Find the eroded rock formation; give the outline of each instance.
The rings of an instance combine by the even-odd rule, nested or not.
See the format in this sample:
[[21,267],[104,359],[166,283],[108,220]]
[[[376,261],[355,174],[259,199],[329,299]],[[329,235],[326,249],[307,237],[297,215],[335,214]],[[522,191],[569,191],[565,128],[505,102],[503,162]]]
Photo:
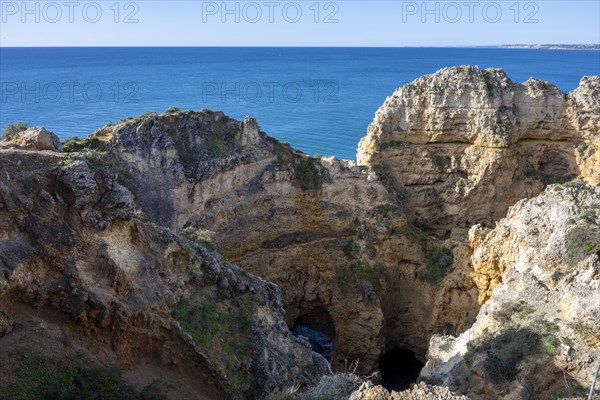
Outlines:
[[[333,340],[332,368],[339,371],[358,360],[357,373],[370,373],[380,368],[381,355],[407,350],[427,366],[420,377],[476,399],[558,393],[555,365],[585,385],[597,358],[597,313],[599,240],[597,201],[600,178],[600,77],[584,77],[579,88],[566,95],[548,83],[533,79],[516,85],[501,70],[460,67],[441,70],[402,87],[383,105],[359,146],[358,164],[329,157],[310,157],[264,134],[251,117],[237,122],[221,112],[169,110],[128,119],[101,128],[90,137],[50,148],[24,146],[25,136],[12,138],[0,151],[0,343],[28,343],[35,332],[48,328],[43,343],[71,338],[70,356],[80,350],[91,363],[125,365],[130,380],[143,388],[137,371],[152,369],[150,376],[170,376],[179,386],[169,396],[209,398],[241,397],[315,382],[328,368],[324,360],[287,329],[299,325],[315,328]],[[489,376],[487,355],[515,341],[546,352],[526,366],[529,354],[514,354],[509,384],[499,385]],[[448,390],[421,384],[399,395],[381,387],[364,385],[355,398],[454,398]],[[544,379],[533,379],[534,368],[544,368]],[[548,183],[578,181],[545,190]]]
[[118,364],[133,370],[149,363],[149,376],[175,375],[181,378],[173,383],[173,398],[188,398],[185,393],[202,398],[244,398],[252,394],[258,396],[282,385],[312,384],[329,370],[325,360],[311,351],[308,344],[294,337],[284,323],[280,292],[277,287],[226,262],[218,255],[168,230],[136,217],[133,195],[103,168],[95,168],[81,156],[32,151],[0,150],[0,303],[4,310],[0,311],[3,357],[9,357],[0,364],[12,369],[3,371],[2,386],[10,384],[16,360],[28,356],[28,352],[43,356],[35,345],[20,354],[10,349],[11,337],[24,336],[28,327],[49,326],[78,347],[87,358],[100,365]]
[[[120,172],[119,176],[136,195],[141,209],[151,220],[178,230],[188,227],[215,232],[217,246],[227,258],[249,271],[276,283],[282,290],[287,322],[291,327],[299,323],[319,328],[333,338],[333,366],[342,369],[351,361],[360,360],[359,369],[363,374],[374,371],[381,352],[395,348],[410,348],[424,361],[428,338],[434,333],[464,331],[471,323],[477,309],[474,299],[477,293],[467,273],[459,268],[439,286],[438,281],[449,271],[453,260],[458,264],[468,257],[466,247],[457,242],[443,243],[408,225],[395,197],[371,169],[333,158],[313,158],[300,153],[260,132],[254,119],[235,121],[218,112],[195,112],[187,111],[147,115],[102,128],[94,136],[102,140]],[[438,260],[445,257],[446,261],[439,271],[427,271],[437,268]]]
[[598,165],[600,158],[600,140],[597,134],[600,129],[600,77],[584,77],[576,90],[566,94],[551,84],[532,78],[522,84],[512,82],[501,69],[480,70],[476,67],[455,67],[443,69],[434,74],[422,77],[398,89],[379,110],[365,137],[360,142],[357,157],[359,163],[372,166],[389,180],[392,187],[402,196],[405,214],[410,222],[439,237],[465,234],[472,225],[481,224],[490,227],[518,200],[535,196],[549,183],[565,182],[577,177],[590,184],[599,185]]
[[[600,187],[572,183],[564,185],[553,185],[536,198],[517,203],[495,229],[487,234],[472,256],[475,278],[487,300],[481,309],[473,327],[458,337],[439,336],[432,339],[426,368],[422,372],[422,377],[431,383],[440,384],[476,399],[546,398],[585,396],[600,360],[600,206]],[[501,282],[491,290],[495,279]]]

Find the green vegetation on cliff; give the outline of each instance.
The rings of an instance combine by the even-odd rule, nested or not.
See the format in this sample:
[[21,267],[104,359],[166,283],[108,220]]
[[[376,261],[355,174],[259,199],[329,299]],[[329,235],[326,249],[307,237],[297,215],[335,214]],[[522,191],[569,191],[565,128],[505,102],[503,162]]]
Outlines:
[[16,123],[6,125],[3,132],[0,136],[0,141],[9,140],[14,138],[21,132],[27,129],[29,125],[27,122],[20,122],[14,122]]
[[424,271],[420,272],[420,277],[428,282],[435,284],[439,282],[452,270],[452,266],[454,262],[454,256],[452,250],[436,245],[431,237],[413,225],[407,224],[399,228],[394,228],[391,233],[406,236],[410,243],[418,246],[422,249],[426,262]]
[[10,384],[6,387],[0,386],[0,399],[3,393],[13,400],[46,400],[50,399],[71,400],[85,399],[90,400],[162,400],[166,398],[155,385],[150,385],[140,393],[130,386],[124,383],[120,369],[115,367],[104,369],[85,365],[62,366],[56,361],[44,358],[38,358],[24,357],[16,370],[17,381]]
[[210,298],[200,297],[193,299],[183,299],[172,309],[172,317],[179,322],[183,330],[191,335],[196,345],[210,352],[218,352],[223,359],[223,364],[227,371],[227,382],[231,391],[238,393],[246,393],[250,390],[251,378],[247,369],[247,364],[251,357],[251,349],[250,342],[252,331],[250,315],[253,311],[254,301],[251,295],[239,300],[240,304],[236,307],[226,311],[223,306]]

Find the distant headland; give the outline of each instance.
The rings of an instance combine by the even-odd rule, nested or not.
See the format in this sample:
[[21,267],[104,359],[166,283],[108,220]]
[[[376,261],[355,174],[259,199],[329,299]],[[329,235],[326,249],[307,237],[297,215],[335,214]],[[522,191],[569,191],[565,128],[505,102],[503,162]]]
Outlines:
[[555,50],[600,50],[600,44],[503,44],[495,47],[502,48],[513,48],[532,49]]

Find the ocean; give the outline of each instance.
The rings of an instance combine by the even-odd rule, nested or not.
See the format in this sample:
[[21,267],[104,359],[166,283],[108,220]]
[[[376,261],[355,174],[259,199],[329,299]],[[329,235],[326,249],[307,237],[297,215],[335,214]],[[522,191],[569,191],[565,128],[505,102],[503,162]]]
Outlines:
[[522,82],[533,76],[551,82],[564,91],[575,89],[583,75],[600,75],[600,52],[486,48],[253,48],[133,47],[111,48],[5,48],[0,48],[0,126],[19,121],[47,127],[63,139],[73,136],[84,137],[107,123],[152,111],[161,112],[170,107],[198,110],[205,108],[223,111],[231,117],[240,119],[248,115],[256,118],[263,131],[309,154],[333,155],[347,159],[355,159],[356,147],[380,105],[401,85],[446,66],[477,65],[482,68],[495,67],[503,68],[514,82]]

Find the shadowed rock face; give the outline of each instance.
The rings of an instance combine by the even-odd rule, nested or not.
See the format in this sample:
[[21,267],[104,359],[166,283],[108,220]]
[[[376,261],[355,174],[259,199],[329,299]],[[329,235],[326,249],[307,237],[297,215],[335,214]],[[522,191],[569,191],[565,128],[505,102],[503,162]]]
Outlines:
[[600,128],[600,77],[584,77],[576,90],[566,94],[551,84],[532,78],[522,84],[513,83],[500,69],[479,70],[475,67],[455,67],[441,70],[434,74],[422,77],[398,89],[378,111],[366,137],[361,140],[357,155],[359,164],[370,165],[388,176],[391,186],[403,196],[404,211],[409,221],[439,237],[465,234],[473,224],[491,225],[505,214],[509,207],[520,199],[538,195],[548,183],[564,182],[578,177],[591,184],[599,185],[600,142],[597,134]]
[[[90,363],[119,364],[132,371],[147,363],[168,376],[176,374],[171,398],[213,398],[257,396],[280,385],[311,384],[329,371],[325,360],[291,334],[284,323],[280,292],[277,287],[226,262],[219,256],[166,229],[134,217],[134,199],[130,191],[116,182],[106,166],[91,167],[81,155],[64,156],[60,154],[0,149],[0,309],[0,340],[8,344],[14,335],[24,335],[36,319],[50,325],[81,350]],[[237,347],[230,349],[234,342],[216,338],[216,334],[233,338]],[[3,384],[10,382],[9,371],[3,371]],[[36,346],[22,351],[37,354]],[[246,321],[247,326],[237,327],[239,321]],[[25,355],[13,354],[13,360]],[[187,320],[190,315],[198,320]]]

